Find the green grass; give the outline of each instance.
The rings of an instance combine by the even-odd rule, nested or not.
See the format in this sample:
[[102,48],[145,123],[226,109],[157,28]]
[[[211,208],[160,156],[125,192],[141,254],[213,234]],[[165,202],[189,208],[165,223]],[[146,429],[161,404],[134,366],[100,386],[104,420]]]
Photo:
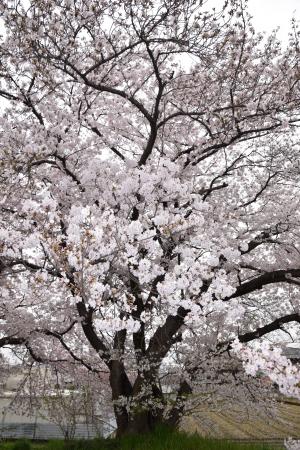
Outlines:
[[55,441],[49,441],[45,443],[38,443],[21,440],[13,442],[4,442],[0,443],[0,450],[272,450],[275,448],[267,445],[247,444],[201,438],[197,435],[190,435],[180,432],[172,432],[165,428],[158,428],[154,433],[142,435],[132,435],[117,439],[102,439],[100,438],[91,440]]
[[31,445],[30,441],[24,439],[20,439],[20,440],[15,441],[12,447],[12,450],[29,450],[31,449]]
[[115,440],[112,443],[113,446],[108,448],[119,450],[184,450],[262,450],[270,450],[271,447],[259,445],[242,444],[224,441],[207,439],[202,438],[197,435],[187,435],[183,433],[171,433],[164,430],[158,430],[154,433],[149,435],[144,435],[128,436],[119,440]]

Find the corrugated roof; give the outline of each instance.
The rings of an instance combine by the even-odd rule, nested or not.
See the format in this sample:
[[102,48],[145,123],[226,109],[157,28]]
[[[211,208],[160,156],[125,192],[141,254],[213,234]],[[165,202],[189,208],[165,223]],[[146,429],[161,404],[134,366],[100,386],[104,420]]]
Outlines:
[[300,348],[296,347],[285,347],[282,352],[283,355],[290,359],[299,359],[300,361]]
[[278,439],[284,439],[288,437],[300,439],[300,402],[294,401],[286,401],[279,404],[274,414],[268,417],[264,414],[257,414],[251,417],[245,417],[245,411],[239,406],[231,410],[221,411],[217,412],[209,409],[196,413],[189,417],[183,418],[182,427],[186,432],[196,432],[203,436],[224,439],[263,439],[267,440]]

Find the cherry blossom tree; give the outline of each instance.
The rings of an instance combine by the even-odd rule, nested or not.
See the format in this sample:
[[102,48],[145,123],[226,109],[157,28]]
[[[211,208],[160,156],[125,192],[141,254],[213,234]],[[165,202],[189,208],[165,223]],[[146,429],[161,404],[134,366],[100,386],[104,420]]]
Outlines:
[[102,379],[108,376],[118,433],[149,430],[162,420],[176,426],[194,394],[219,389],[245,387],[256,371],[264,371],[285,394],[298,396],[299,370],[280,354],[275,342],[298,339],[300,322],[299,167],[299,34],[296,22],[292,23],[289,45],[283,50],[274,33],[268,38],[254,31],[244,0],[227,0],[219,11],[203,0],[0,0],[0,12],[4,30],[0,48],[0,95],[3,100],[3,112],[0,118],[1,215],[0,219],[1,347],[22,346],[28,359],[38,364],[63,365],[78,369],[78,381],[83,369]]

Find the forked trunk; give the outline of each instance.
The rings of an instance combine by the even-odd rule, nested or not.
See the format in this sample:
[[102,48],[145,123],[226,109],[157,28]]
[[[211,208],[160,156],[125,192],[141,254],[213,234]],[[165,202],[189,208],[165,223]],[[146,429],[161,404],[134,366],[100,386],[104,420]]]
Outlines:
[[[117,427],[116,433],[118,437],[128,434],[139,434],[151,432],[159,425],[164,425],[174,429],[178,426],[181,416],[182,408],[177,402],[172,411],[169,411],[168,419],[165,419],[163,414],[164,404],[164,397],[162,391],[153,381],[154,377],[152,372],[145,372],[146,378],[137,377],[133,387],[130,383],[122,363],[118,361],[112,361],[110,369],[110,383],[112,390],[112,398],[115,404],[114,410]],[[151,392],[141,394],[146,386],[151,386]],[[152,400],[160,406],[149,406]]]

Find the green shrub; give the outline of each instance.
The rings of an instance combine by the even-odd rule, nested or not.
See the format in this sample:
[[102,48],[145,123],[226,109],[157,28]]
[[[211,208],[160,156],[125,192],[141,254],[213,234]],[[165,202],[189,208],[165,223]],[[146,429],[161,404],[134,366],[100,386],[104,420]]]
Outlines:
[[85,442],[82,440],[66,440],[64,443],[64,450],[84,450],[85,448]]
[[90,442],[90,446],[85,450],[117,450],[121,447],[119,447],[119,443],[114,439],[95,438],[91,441],[88,442]]
[[[55,448],[52,450],[108,450],[118,448],[113,440],[110,441],[103,438],[94,438],[96,439],[88,440],[79,440],[65,441],[64,444],[63,448]],[[51,450],[53,449],[48,449]]]
[[31,442],[27,440],[23,439],[19,439],[21,440],[18,440],[13,443],[12,450],[31,450]]
[[65,448],[65,442],[62,440],[58,440],[58,439],[56,440],[49,440],[46,444],[46,450],[64,450]]

